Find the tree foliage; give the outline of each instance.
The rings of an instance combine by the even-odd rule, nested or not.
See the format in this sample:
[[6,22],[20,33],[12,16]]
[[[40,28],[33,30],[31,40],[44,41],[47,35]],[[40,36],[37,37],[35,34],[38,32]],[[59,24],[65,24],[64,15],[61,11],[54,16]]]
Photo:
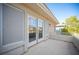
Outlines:
[[74,32],[79,33],[79,21],[76,16],[72,16],[70,17],[65,20],[66,28],[68,31],[69,32]]

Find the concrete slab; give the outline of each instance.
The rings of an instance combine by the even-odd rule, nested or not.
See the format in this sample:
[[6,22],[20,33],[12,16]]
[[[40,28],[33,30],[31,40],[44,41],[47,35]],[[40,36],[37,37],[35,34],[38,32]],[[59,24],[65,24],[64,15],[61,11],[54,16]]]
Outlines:
[[74,47],[72,43],[62,41],[58,40],[55,40],[49,39],[47,40],[42,42],[33,46],[34,47],[29,48],[27,53],[24,54],[26,55],[78,55],[79,53],[75,47]]

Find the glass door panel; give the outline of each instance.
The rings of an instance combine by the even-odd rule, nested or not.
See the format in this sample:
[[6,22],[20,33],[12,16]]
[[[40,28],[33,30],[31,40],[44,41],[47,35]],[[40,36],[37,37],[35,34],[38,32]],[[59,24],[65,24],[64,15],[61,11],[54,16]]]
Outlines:
[[30,17],[29,20],[29,42],[35,41],[36,39],[36,30],[37,24],[37,20],[32,17]]
[[38,41],[43,40],[43,20],[39,19],[38,20]]

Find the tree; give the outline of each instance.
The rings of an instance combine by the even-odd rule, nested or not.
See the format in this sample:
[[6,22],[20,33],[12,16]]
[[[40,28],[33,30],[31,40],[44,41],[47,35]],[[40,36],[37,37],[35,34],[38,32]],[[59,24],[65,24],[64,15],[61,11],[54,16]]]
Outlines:
[[76,16],[72,16],[68,18],[65,20],[66,27],[69,33],[70,32],[74,32],[79,33],[79,21]]

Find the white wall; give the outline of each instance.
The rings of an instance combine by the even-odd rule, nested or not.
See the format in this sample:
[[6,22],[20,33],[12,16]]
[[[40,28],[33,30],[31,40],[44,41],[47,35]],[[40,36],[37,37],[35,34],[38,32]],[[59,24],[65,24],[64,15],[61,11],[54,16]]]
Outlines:
[[48,39],[49,37],[49,25],[48,21],[44,21],[44,39]]

